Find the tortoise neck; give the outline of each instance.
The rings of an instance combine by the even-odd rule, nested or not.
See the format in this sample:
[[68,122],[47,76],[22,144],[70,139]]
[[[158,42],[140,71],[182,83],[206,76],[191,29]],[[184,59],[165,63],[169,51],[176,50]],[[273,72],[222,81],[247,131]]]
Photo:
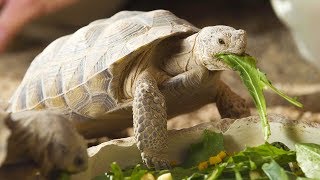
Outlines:
[[177,40],[179,41],[175,40],[173,43],[169,43],[174,47],[169,46],[169,48],[172,48],[171,52],[174,51],[174,53],[172,54],[163,62],[162,69],[171,75],[174,76],[190,70],[196,67],[197,67],[201,66],[199,60],[194,56],[193,51],[196,37],[198,33],[197,33],[183,39]]

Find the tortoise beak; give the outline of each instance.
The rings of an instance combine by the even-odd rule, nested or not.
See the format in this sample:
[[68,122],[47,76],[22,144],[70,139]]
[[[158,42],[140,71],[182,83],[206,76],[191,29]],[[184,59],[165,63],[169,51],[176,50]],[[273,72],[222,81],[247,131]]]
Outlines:
[[232,37],[231,37],[234,41],[233,49],[232,47],[229,51],[229,53],[238,54],[236,55],[241,55],[245,53],[247,44],[247,36],[246,31],[245,31],[241,29],[238,30],[237,29]]

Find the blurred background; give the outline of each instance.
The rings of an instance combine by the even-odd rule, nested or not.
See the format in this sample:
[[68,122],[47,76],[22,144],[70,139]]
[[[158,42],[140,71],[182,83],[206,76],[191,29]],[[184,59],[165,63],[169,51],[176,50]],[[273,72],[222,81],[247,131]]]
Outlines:
[[[213,0],[209,1],[203,0],[194,1],[182,0],[152,0],[110,0],[106,1],[98,0],[81,0],[74,4],[45,16],[40,17],[25,25],[11,43],[7,50],[0,55],[0,99],[8,100],[19,84],[33,58],[45,48],[50,42],[59,37],[71,33],[94,20],[109,17],[120,10],[136,10],[147,11],[157,9],[166,9],[171,11],[179,17],[183,18],[200,28],[206,26],[222,24],[246,30],[248,34],[248,43],[247,52],[258,59],[258,67],[265,72],[274,85],[288,94],[297,97],[304,105],[304,109],[297,109],[275,95],[266,91],[266,97],[269,113],[278,113],[295,120],[320,121],[320,106],[318,102],[320,98],[320,73],[317,67],[320,63],[316,63],[316,54],[311,54],[320,48],[319,30],[315,29],[320,26],[315,17],[311,22],[309,16],[317,17],[312,10],[306,11],[300,9],[292,11],[296,6],[301,7],[301,4],[294,6],[295,0],[275,0],[271,1],[267,0],[254,1],[250,0]],[[177,117],[169,122],[169,128],[184,128],[205,121],[216,120],[220,118],[214,104],[209,104],[198,111],[190,114]],[[246,99],[251,108],[253,114],[256,114],[254,105],[236,73],[229,71],[223,73],[222,78],[239,94]],[[314,3],[309,7],[319,7],[319,3]],[[304,13],[301,17],[298,13]],[[317,44],[312,41],[317,41]]]

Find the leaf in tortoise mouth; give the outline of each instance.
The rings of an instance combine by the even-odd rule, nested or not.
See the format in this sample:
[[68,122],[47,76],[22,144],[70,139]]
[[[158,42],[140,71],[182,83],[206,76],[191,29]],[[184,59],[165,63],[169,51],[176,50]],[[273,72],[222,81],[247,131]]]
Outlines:
[[219,54],[215,56],[220,59],[225,63],[231,68],[236,71],[240,72],[240,77],[242,81],[247,88],[253,100],[258,111],[263,129],[265,141],[271,135],[270,126],[267,119],[266,104],[265,98],[263,92],[263,90],[269,87],[272,90],[280,96],[288,101],[294,105],[300,107],[304,106],[294,98],[289,97],[279,90],[273,86],[271,82],[267,79],[266,75],[257,68],[256,63],[256,59],[248,54],[243,55],[229,54]]

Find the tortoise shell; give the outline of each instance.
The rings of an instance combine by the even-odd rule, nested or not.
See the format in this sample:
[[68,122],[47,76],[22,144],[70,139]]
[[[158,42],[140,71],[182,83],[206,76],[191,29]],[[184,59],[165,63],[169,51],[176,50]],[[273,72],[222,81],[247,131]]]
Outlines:
[[121,89],[121,82],[128,73],[127,65],[130,61],[134,61],[139,54],[145,52],[165,38],[180,35],[197,33],[198,29],[186,21],[177,17],[169,11],[161,10],[157,10],[148,12],[128,11],[122,11],[107,19],[103,19],[95,21],[73,33],[55,40],[38,55],[31,64],[25,75],[24,79],[11,99],[9,111],[14,112],[35,109],[58,109],[68,114],[75,113],[83,117],[94,118],[100,114],[110,111],[126,101]]

